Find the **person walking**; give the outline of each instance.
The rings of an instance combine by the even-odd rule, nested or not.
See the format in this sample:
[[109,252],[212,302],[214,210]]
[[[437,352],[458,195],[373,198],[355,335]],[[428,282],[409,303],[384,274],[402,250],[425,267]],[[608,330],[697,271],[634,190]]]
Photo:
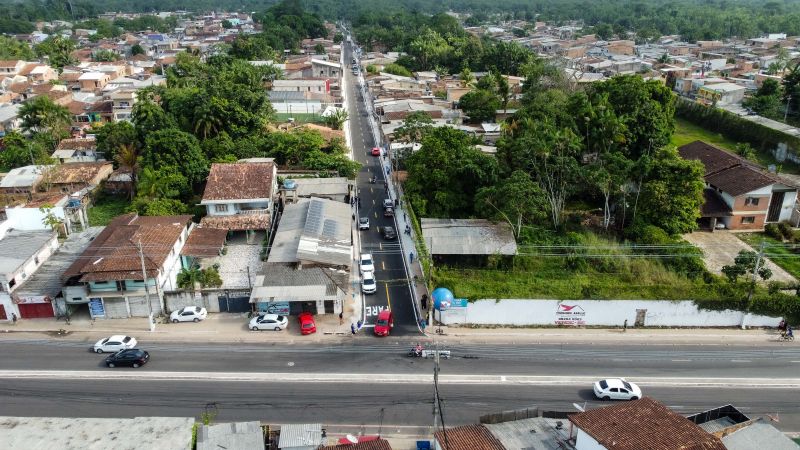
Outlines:
[[409,258],[411,263],[413,263],[414,259],[414,253],[412,252],[410,252]]
[[343,312],[340,312],[338,318],[339,316],[339,320],[340,326],[343,325]]
[[628,320],[626,319],[625,318],[623,325],[623,332],[626,332],[628,324]]
[[421,305],[423,310],[427,310],[427,306],[428,298],[427,294],[423,294],[423,295],[421,298]]
[[12,313],[12,321],[14,325],[16,325],[18,318],[16,314],[14,313]]

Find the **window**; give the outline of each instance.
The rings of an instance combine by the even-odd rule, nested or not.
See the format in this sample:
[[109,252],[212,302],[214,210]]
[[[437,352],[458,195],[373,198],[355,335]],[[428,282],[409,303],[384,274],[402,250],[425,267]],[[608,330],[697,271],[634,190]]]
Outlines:
[[228,210],[228,205],[222,204],[218,205],[215,205],[215,211],[218,212],[227,212]]
[[745,200],[745,206],[757,206],[759,203],[760,198],[752,197],[747,197]]
[[743,224],[754,224],[755,220],[755,216],[745,216],[747,217],[742,217],[741,222]]

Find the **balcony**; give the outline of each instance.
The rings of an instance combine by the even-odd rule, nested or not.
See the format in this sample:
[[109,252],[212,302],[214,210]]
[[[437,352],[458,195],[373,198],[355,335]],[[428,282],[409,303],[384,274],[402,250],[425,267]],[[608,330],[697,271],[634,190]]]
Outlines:
[[248,215],[270,214],[270,210],[266,208],[263,208],[259,209],[243,209],[239,210],[237,214]]

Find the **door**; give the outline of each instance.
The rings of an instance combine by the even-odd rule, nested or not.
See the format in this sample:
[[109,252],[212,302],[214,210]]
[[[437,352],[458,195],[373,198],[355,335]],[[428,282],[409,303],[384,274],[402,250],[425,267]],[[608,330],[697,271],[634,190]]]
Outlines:
[[18,307],[22,318],[30,319],[37,318],[49,318],[56,317],[51,303],[26,303],[24,304],[19,304]]
[[222,295],[218,297],[220,312],[225,312],[238,313],[251,311],[250,296],[236,296]]
[[4,305],[0,305],[0,320],[8,320]]
[[785,192],[773,192],[770,202],[766,222],[775,222],[779,221],[780,214],[784,200]]
[[644,327],[645,323],[645,320],[647,309],[637,309],[636,312],[636,317],[634,325],[634,327]]

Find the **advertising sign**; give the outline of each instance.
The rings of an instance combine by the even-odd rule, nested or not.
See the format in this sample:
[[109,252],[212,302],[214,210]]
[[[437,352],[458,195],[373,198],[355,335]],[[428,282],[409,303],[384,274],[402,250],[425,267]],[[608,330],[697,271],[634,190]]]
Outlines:
[[585,325],[586,313],[583,308],[576,304],[572,305],[569,305],[565,303],[559,303],[557,307],[555,324],[560,325]]
[[465,298],[460,298],[456,299],[453,299],[450,304],[450,308],[466,308],[468,305],[468,300]]
[[105,313],[104,306],[102,298],[90,298],[88,303],[89,307],[90,315],[93,317],[105,317]]
[[287,302],[271,302],[264,305],[263,303],[260,305],[262,310],[269,314],[288,315],[290,314],[290,304]]

